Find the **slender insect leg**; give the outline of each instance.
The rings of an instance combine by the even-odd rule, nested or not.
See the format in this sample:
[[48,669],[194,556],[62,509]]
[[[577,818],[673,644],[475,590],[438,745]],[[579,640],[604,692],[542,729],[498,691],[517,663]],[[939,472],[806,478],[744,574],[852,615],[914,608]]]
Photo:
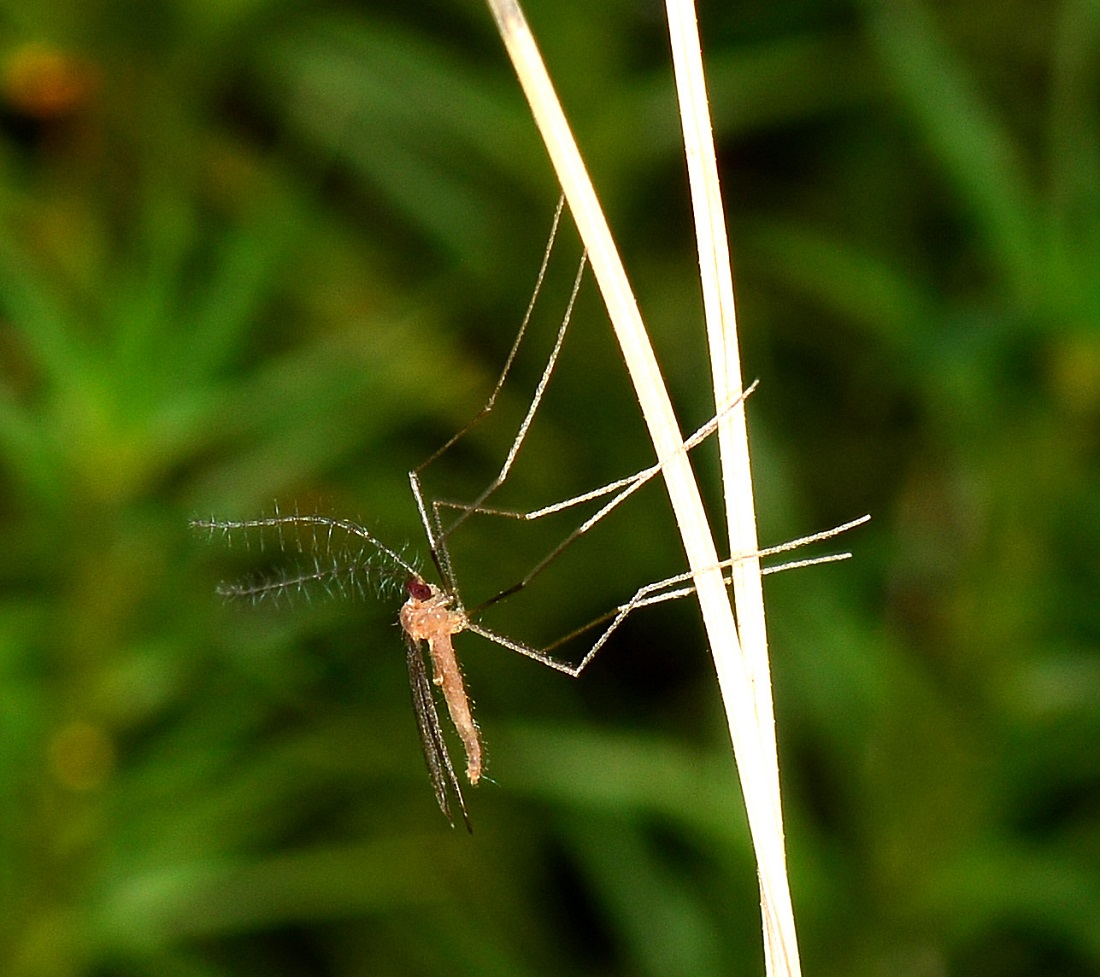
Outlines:
[[[575,497],[529,512],[513,512],[482,507],[468,509],[468,513],[479,512],[523,520],[531,520],[562,511],[581,503],[595,500],[614,493],[613,497],[572,531],[535,564],[521,580],[472,608],[469,613],[474,614],[518,592],[527,586],[571,545],[635,492],[662,471],[672,457],[695,448],[715,432],[723,419],[740,405],[758,386],[755,380],[731,404],[692,434],[672,455],[641,471]],[[439,503],[464,509],[465,506],[449,503]]]
[[[657,463],[652,466],[565,500],[559,501],[538,509],[523,511],[501,509],[472,503],[465,503],[448,500],[432,500],[433,509],[455,509],[466,513],[490,515],[525,521],[535,520],[605,496],[621,489],[629,490],[627,496],[662,471],[664,464]],[[690,450],[698,445],[717,429],[718,423],[756,388],[758,381],[754,381],[734,403],[721,414],[714,417],[695,432],[684,443],[683,450]]]
[[[470,512],[462,512],[450,525],[444,526],[435,505],[428,509],[421,483],[422,473],[491,411],[511,369],[520,343],[525,333],[544,279],[564,203],[563,197],[559,203],[532,297],[516,338],[497,383],[487,402],[474,418],[422,464],[409,473],[410,484],[429,544],[433,560],[448,591],[457,591],[456,582],[446,543],[448,538],[469,516]],[[537,411],[556,364],[572,314],[587,258],[582,255],[565,314],[552,350],[528,409],[499,473],[475,501],[474,506],[480,505],[505,482]]]
[[[572,677],[576,678],[584,671],[611,636],[632,612],[640,608],[687,596],[695,592],[693,572],[688,571],[643,586],[623,605],[593,620],[541,649],[537,649],[483,627],[473,621],[468,622],[466,629],[506,649],[516,652]],[[715,565],[714,569],[726,570],[748,556],[763,557],[789,551],[808,544],[831,538],[868,521],[870,516],[867,515],[830,529],[758,551],[754,554],[743,554]],[[548,653],[554,649],[606,622],[610,622],[577,665],[559,660]],[[850,552],[794,561],[762,570],[766,574],[850,558]]]

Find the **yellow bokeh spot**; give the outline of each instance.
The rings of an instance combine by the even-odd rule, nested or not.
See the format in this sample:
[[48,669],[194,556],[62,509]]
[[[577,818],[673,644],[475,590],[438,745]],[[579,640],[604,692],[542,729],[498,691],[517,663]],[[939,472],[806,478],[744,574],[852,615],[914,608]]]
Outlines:
[[115,750],[112,740],[101,727],[85,722],[78,721],[67,724],[58,731],[50,743],[49,750],[50,767],[57,779],[66,787],[73,790],[89,790],[101,786],[112,771],[115,761]]

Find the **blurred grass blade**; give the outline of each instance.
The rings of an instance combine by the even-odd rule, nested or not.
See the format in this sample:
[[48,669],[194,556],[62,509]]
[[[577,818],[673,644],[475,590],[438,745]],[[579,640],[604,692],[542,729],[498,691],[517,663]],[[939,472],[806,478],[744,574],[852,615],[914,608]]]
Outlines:
[[883,61],[947,177],[975,219],[1004,277],[1024,296],[1036,278],[1034,206],[1017,149],[1008,131],[981,100],[974,80],[956,55],[943,43],[930,18],[916,0],[896,0],[892,3],[875,5],[868,29]]

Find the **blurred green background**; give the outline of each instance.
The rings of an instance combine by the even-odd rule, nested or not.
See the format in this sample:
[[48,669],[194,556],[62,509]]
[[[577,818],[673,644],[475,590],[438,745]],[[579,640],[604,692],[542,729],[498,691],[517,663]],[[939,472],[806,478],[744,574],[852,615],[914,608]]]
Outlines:
[[[490,782],[467,792],[476,833],[450,829],[435,807],[415,736],[393,599],[224,607],[213,586],[272,557],[189,533],[191,516],[245,517],[291,506],[358,519],[393,545],[424,549],[404,475],[474,414],[491,388],[530,295],[558,190],[486,10],[473,0],[0,2],[0,970],[7,976],[762,974],[754,869],[721,710],[695,607],[688,600],[639,613],[578,683],[467,635],[457,641],[488,749]],[[1100,5],[1093,1],[748,0],[703,4],[701,18],[732,236],[747,376],[762,379],[750,411],[762,541],[772,543],[871,511],[875,521],[842,541],[855,560],[769,578],[767,593],[792,883],[806,973],[818,975],[1100,975],[1100,126]],[[621,245],[685,429],[709,417],[706,352],[663,13],[659,3],[531,0],[528,11]],[[649,464],[645,431],[590,279],[545,407],[500,504],[529,509]],[[533,643],[551,639],[683,565],[667,504],[655,483],[487,623]],[[495,474],[551,345],[579,253],[571,227],[557,249],[526,347],[495,414],[426,474],[431,495],[468,499]],[[455,563],[468,605],[521,574],[571,524],[523,525],[475,519],[455,537]],[[696,467],[713,506],[718,462],[705,446]]]

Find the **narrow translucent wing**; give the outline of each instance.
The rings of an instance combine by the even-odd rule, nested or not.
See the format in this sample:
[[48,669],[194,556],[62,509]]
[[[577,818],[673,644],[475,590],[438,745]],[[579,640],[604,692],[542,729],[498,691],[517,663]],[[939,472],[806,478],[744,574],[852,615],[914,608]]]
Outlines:
[[472,833],[472,827],[465,804],[464,799],[444,738],[432,692],[432,687],[419,643],[406,634],[407,662],[411,693],[425,760],[439,807],[453,826],[454,820],[450,805],[448,786],[454,793],[468,831]]

